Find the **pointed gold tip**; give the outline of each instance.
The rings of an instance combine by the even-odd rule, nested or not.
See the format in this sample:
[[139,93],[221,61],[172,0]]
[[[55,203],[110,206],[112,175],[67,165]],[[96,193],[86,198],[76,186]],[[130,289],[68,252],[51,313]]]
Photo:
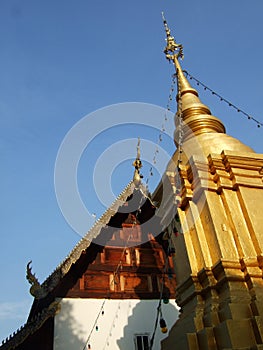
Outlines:
[[164,16],[163,11],[162,13],[163,21],[166,33],[167,38],[166,39],[167,44],[164,50],[166,57],[169,61],[172,61],[175,67],[178,85],[181,89],[178,88],[178,92],[180,90],[180,94],[184,94],[186,92],[190,92],[197,96],[198,96],[198,94],[196,90],[191,87],[182,70],[181,66],[179,62],[179,58],[183,59],[184,55],[183,54],[183,48],[182,44],[177,44],[173,36],[171,36],[171,32],[169,28],[166,20]]
[[137,155],[135,161],[133,162],[133,166],[135,167],[133,179],[133,181],[136,187],[138,187],[141,183],[141,178],[143,177],[140,173],[140,168],[142,167],[142,163],[140,159],[140,139],[138,136],[137,151]]
[[165,30],[166,34],[166,42],[167,44],[164,50],[166,57],[169,61],[172,60],[174,60],[174,58],[179,58],[179,56],[182,60],[184,56],[183,53],[183,48],[182,44],[177,44],[173,36],[171,36],[171,33],[164,15],[164,12],[162,12],[162,17]]
[[140,159],[140,137],[138,137],[137,150],[137,159]]
[[[163,21],[166,33],[166,40],[167,44],[164,50],[167,59],[173,62],[176,72],[178,93],[177,96],[177,113],[187,126],[185,134],[185,140],[193,134],[195,135],[206,132],[225,132],[224,124],[214,116],[212,116],[209,107],[205,105],[200,101],[197,90],[191,87],[191,86],[184,74],[181,66],[179,62],[179,58],[183,58],[183,47],[181,44],[177,44],[173,36],[172,36],[166,20],[163,13],[162,14]],[[175,143],[177,144],[176,137],[175,138]],[[178,123],[178,119],[177,117],[176,123]]]

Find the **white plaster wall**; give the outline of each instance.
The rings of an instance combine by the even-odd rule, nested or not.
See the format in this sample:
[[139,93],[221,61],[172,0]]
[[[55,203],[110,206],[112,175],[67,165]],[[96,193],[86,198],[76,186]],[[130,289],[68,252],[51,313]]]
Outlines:
[[[61,310],[55,317],[54,346],[54,350],[87,350],[90,343],[90,350],[135,350],[134,335],[147,333],[151,338],[155,322],[159,300],[106,300],[104,306],[104,316],[101,313],[96,323],[98,330],[94,329],[92,334],[91,331],[104,301],[104,299],[75,299],[71,298],[61,300]],[[174,300],[170,300],[169,304],[162,304],[162,311],[169,330],[177,318],[179,313]],[[158,321],[153,350],[160,350],[160,341],[169,335],[161,333]],[[91,335],[88,343],[86,342],[91,333]]]

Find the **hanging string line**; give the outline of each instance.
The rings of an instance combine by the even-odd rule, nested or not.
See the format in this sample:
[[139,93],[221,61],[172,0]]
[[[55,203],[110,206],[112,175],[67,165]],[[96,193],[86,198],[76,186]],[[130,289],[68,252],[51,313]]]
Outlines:
[[157,308],[157,312],[155,322],[152,336],[150,340],[150,345],[149,350],[152,350],[157,327],[159,319],[159,315],[162,319],[162,311],[161,306],[163,294],[163,292],[165,281],[165,277],[167,270],[169,258],[167,253],[165,263],[165,265],[163,269],[163,273],[162,278],[160,292],[160,296]]
[[[127,247],[130,240],[133,236],[133,235],[134,234],[130,233],[127,240],[126,241],[118,264],[113,275],[113,279],[112,279],[111,283],[118,283],[115,279],[115,278],[119,271],[122,267],[122,260],[126,252]],[[108,346],[110,335],[111,337],[112,329],[114,328],[115,324],[115,320],[118,316],[118,311],[121,307],[121,303],[119,302],[117,311],[116,312],[113,319],[109,333],[107,337],[104,345],[103,350]],[[132,226],[132,230],[136,224],[137,226],[137,222],[136,220],[141,209],[140,210],[142,203],[143,205],[144,197],[142,196],[138,205],[138,207],[135,214],[135,218],[133,221]]]
[[153,167],[157,162],[157,158],[159,151],[159,146],[160,144],[163,140],[163,135],[166,130],[166,125],[168,118],[167,114],[168,114],[169,111],[171,111],[171,103],[173,99],[174,91],[174,87],[176,80],[176,75],[173,74],[172,76],[172,80],[170,88],[169,93],[168,99],[166,107],[164,114],[164,118],[158,137],[156,145],[156,149],[155,149],[152,162],[153,162],[153,165],[150,167],[148,177],[147,175],[146,181],[146,185],[147,187],[150,179],[153,175]]
[[[177,113],[178,127],[177,125],[178,131],[178,147],[177,145],[178,150],[178,154],[176,172],[175,184],[176,186],[176,194],[175,192],[176,198],[175,197],[177,206],[180,204],[181,200],[180,193],[181,195],[181,174],[180,176],[182,158],[183,148],[183,136],[184,136],[182,124],[182,105],[181,90],[181,86],[180,79],[177,79],[178,85],[178,106]],[[176,72],[174,76],[177,76]]]
[[226,103],[230,107],[234,108],[237,112],[242,114],[250,120],[251,120],[256,123],[258,128],[261,128],[259,127],[263,126],[263,123],[256,119],[252,116],[246,112],[239,108],[231,102],[220,95],[196,78],[189,73],[189,72],[185,70],[183,71],[187,77],[189,77],[190,80],[194,80],[195,81],[197,85],[201,85],[204,89],[205,91],[207,90],[220,99],[220,101],[222,101]]
[[[128,243],[132,236],[132,234],[130,234],[127,239],[121,255],[119,262],[115,271],[113,275],[113,280],[111,281],[111,285],[114,281],[115,284],[116,282],[115,278],[119,271],[122,267],[122,260],[125,254],[128,244]],[[133,229],[133,226],[132,227]]]
[[[170,106],[173,99],[174,90],[174,86],[176,81],[176,74],[172,74],[172,80],[167,103],[164,115],[164,120],[158,137],[156,149],[154,153],[153,160],[153,164],[155,165],[157,161],[157,156],[159,152],[159,146],[163,139],[163,135],[166,129],[165,130],[166,123],[168,119],[167,115],[171,108]],[[132,237],[132,232],[128,237],[126,241],[118,264],[113,274],[113,278],[110,283],[110,285],[116,283],[116,277],[119,271],[122,267],[122,260],[125,254],[129,242]],[[159,315],[162,315],[161,305],[164,283],[164,277],[165,273],[164,271],[161,287],[160,298],[159,304],[157,308],[157,313],[156,322],[151,342],[153,344],[159,317]],[[104,300],[90,332],[86,342],[85,343],[83,350],[85,350],[90,340],[94,330],[96,327],[99,318],[102,313],[105,303],[107,299]],[[149,171],[149,175],[147,176],[146,183],[147,187],[150,178],[153,174],[153,165]],[[142,203],[143,197],[141,200],[135,216],[137,217],[140,210],[140,206]],[[132,228],[136,225],[136,220],[134,220]],[[168,261],[168,256],[166,262],[166,267],[163,269],[166,270]],[[179,131],[179,138],[181,138],[181,134]],[[179,146],[181,143],[179,139]],[[107,340],[110,339],[108,335]],[[150,350],[152,349],[152,345],[151,346]],[[182,153],[181,151],[178,153]]]
[[118,315],[120,308],[121,302],[120,300],[117,307],[117,311],[115,313],[113,320],[111,324],[110,330],[105,342],[103,349],[104,350],[105,350],[106,347],[109,346],[109,338],[111,337],[113,328],[115,328],[115,321],[118,317]]
[[105,298],[102,304],[98,314],[94,322],[91,330],[88,337],[86,342],[83,348],[83,350],[85,350],[86,347],[90,340],[92,334],[97,324],[97,322],[103,310],[105,302],[106,302],[106,300]]
[[[113,277],[110,283],[110,287],[111,289],[111,285],[117,283],[115,278],[118,273],[118,272],[122,265],[122,260],[125,254],[126,248],[127,250],[128,243],[132,236],[132,232],[128,237],[125,243],[125,245],[122,251],[122,253],[118,264],[113,274]],[[83,348],[83,350],[85,350],[89,342],[94,330],[96,327],[99,318],[102,313],[103,309],[107,299],[105,298],[94,322],[91,330]],[[134,227],[134,222],[133,225]]]
[[[133,235],[134,234],[130,233],[127,239],[123,248],[119,262],[113,274],[113,278],[110,283],[110,287],[111,289],[111,285],[116,283],[117,285],[116,277],[119,271],[122,267],[122,260],[124,256],[130,240],[133,236]],[[96,327],[99,318],[102,313],[105,303],[107,299],[105,298],[94,322],[91,330],[83,348],[83,350],[85,350],[87,346],[88,345],[94,330]],[[142,196],[139,203],[138,208],[136,211],[134,220],[132,223],[132,230],[136,224],[137,226],[137,222],[136,220],[140,211],[140,208],[142,204],[144,199],[143,196]],[[107,341],[109,337],[108,335],[107,339]]]

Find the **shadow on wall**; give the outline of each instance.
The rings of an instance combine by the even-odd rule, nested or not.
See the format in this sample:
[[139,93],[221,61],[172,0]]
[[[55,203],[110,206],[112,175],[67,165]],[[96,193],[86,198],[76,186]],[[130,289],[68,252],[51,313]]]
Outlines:
[[81,350],[86,349],[84,341],[86,335],[81,329],[81,327],[78,322],[75,318],[72,311],[72,307],[68,301],[67,303],[64,299],[63,306],[63,313],[56,316],[55,321],[54,345],[54,350]]
[[[163,272],[163,268],[161,268],[157,261],[159,255],[154,253],[152,243],[149,241],[143,245],[142,248],[149,249],[152,253],[143,256],[143,252],[142,251],[141,262],[136,271],[137,276],[140,277],[140,281],[133,291],[140,302],[133,308],[132,313],[128,318],[128,322],[123,331],[123,337],[116,341],[120,350],[135,349],[134,338],[137,335],[148,335],[150,341],[154,330],[157,314],[157,309],[159,304],[160,292],[160,285],[156,280],[162,280]],[[165,304],[162,302],[161,306],[162,312],[168,328],[172,327],[178,317],[179,312],[175,304],[174,299]],[[160,317],[159,316],[153,348],[153,350],[160,350],[161,346],[160,343],[168,334],[162,333],[159,324]],[[144,283],[150,271],[151,272],[152,284],[152,295],[149,299],[149,289],[147,293],[147,284]],[[164,284],[162,296],[169,300],[170,298],[170,289]],[[146,271],[145,267],[149,258],[151,259],[149,267]],[[170,282],[166,280],[166,284]]]
[[[135,335],[139,335],[146,334],[149,336],[149,340],[151,339],[155,324],[155,321],[157,313],[158,300],[142,300],[136,305],[132,311],[132,315],[128,319],[128,324],[124,327],[123,332],[123,337],[117,340],[117,344],[120,350],[135,349],[134,340]],[[168,327],[171,328],[175,321],[178,316],[179,312],[171,302],[170,303],[162,307],[164,317],[166,321]],[[160,350],[161,348],[160,342],[168,335],[168,333],[164,334],[160,332],[159,321],[158,322],[155,339],[153,346],[153,350]]]

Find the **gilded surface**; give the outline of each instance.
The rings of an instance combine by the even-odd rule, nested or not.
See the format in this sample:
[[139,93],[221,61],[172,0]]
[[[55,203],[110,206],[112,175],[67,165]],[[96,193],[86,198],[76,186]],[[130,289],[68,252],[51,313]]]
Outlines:
[[[175,54],[172,58],[177,73],[178,85],[181,89],[180,100],[184,125],[184,141],[182,147],[180,205],[178,209],[183,233],[172,237],[176,252],[174,259],[177,284],[177,302],[181,308],[180,318],[169,332],[169,336],[162,342],[162,349],[169,350],[174,348],[183,349],[215,350],[232,349],[263,349],[263,281],[262,277],[263,259],[263,237],[262,233],[263,221],[263,155],[254,153],[252,149],[226,134],[223,123],[217,118],[211,115],[209,108],[201,103],[196,90],[192,88],[185,77],[178,61],[178,57]],[[175,192],[176,194],[175,168],[179,154],[177,150],[167,168],[166,177],[162,180],[170,183],[170,193],[162,194],[167,197],[165,210],[171,211],[171,204],[176,205]],[[153,195],[154,200],[160,199],[163,186],[161,183]]]

